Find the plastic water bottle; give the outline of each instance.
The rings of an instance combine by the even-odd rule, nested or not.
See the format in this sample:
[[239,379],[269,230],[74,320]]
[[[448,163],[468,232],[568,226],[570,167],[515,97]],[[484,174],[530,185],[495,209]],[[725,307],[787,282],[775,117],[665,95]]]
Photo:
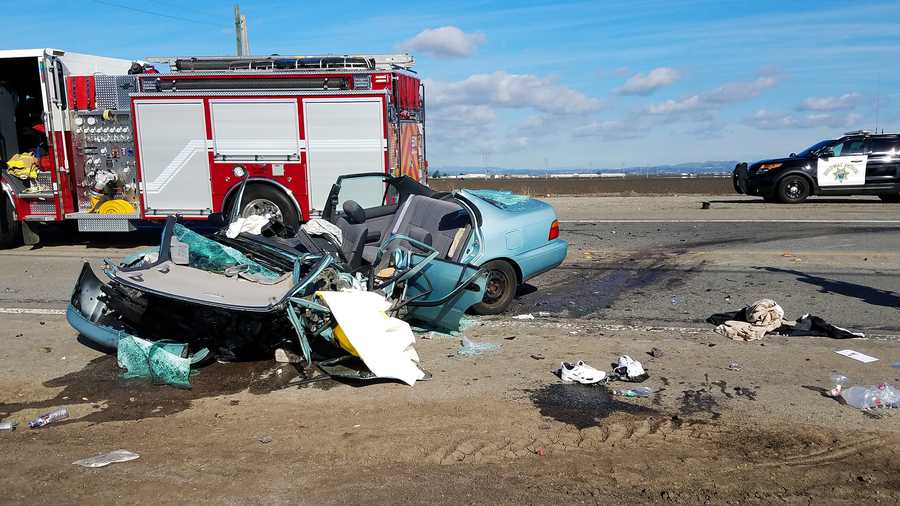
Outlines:
[[33,429],[42,427],[54,422],[68,418],[69,414],[66,408],[58,408],[58,409],[38,417],[30,422],[28,423],[29,427]]
[[892,408],[897,407],[898,401],[898,392],[893,386],[885,384],[878,384],[880,385],[866,387],[860,386],[855,386],[846,390],[842,395],[848,405],[861,410],[865,410],[879,408]]
[[833,372],[830,377],[830,381],[833,386],[829,393],[831,397],[837,397],[841,395],[843,388],[848,384],[848,378],[844,375],[837,372]]
[[616,395],[627,397],[649,397],[653,393],[653,389],[649,387],[637,387],[635,388],[631,388],[624,390],[615,390],[612,392]]

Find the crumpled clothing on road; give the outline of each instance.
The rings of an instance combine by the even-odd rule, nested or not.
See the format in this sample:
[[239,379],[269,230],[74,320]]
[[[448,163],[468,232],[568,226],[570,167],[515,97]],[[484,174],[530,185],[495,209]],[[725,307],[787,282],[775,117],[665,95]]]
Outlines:
[[806,314],[796,321],[784,319],[784,310],[774,301],[770,299],[761,299],[738,311],[713,314],[706,321],[711,324],[716,325],[715,332],[737,341],[749,341],[762,339],[766,335],[829,337],[837,339],[862,338],[866,335],[830,324],[820,317]]
[[774,301],[770,299],[761,299],[737,312],[720,314],[711,316],[707,321],[716,325],[715,332],[737,341],[749,341],[762,339],[768,333],[780,328],[783,324],[784,310]]

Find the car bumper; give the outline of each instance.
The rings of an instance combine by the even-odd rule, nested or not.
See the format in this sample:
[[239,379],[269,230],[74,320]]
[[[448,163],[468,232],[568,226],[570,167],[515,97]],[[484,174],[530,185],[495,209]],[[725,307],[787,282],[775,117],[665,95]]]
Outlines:
[[737,165],[733,172],[732,176],[734,189],[737,193],[755,196],[763,196],[770,195],[774,190],[774,178],[771,172],[766,172],[762,174],[751,174],[748,169],[747,164],[743,163]]
[[522,272],[523,281],[527,280],[552,269],[559,266],[565,259],[567,254],[568,246],[566,241],[560,239],[556,239],[540,247],[517,256],[516,260]]

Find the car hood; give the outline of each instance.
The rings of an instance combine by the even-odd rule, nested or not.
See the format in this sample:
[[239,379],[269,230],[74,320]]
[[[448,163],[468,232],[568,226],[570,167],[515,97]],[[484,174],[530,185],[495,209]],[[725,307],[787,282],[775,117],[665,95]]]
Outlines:
[[750,165],[751,170],[755,169],[764,164],[781,163],[787,166],[797,165],[801,165],[805,164],[806,160],[805,158],[793,157],[787,157],[783,158],[778,158],[761,160],[757,161]]

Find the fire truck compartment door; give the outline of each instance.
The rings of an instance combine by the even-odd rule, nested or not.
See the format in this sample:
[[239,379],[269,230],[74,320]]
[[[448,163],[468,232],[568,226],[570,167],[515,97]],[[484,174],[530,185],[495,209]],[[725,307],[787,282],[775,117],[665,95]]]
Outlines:
[[[330,189],[336,178],[342,175],[369,172],[385,172],[385,161],[386,141],[384,131],[384,106],[381,98],[330,98],[326,99],[304,99],[304,122],[307,144],[308,189],[311,209],[319,212],[323,210]],[[380,194],[384,191],[382,183],[371,191]]]
[[135,100],[134,106],[138,146],[145,201],[146,215],[173,214],[177,212],[199,213],[212,212],[212,195],[207,147],[204,107],[202,100]]

